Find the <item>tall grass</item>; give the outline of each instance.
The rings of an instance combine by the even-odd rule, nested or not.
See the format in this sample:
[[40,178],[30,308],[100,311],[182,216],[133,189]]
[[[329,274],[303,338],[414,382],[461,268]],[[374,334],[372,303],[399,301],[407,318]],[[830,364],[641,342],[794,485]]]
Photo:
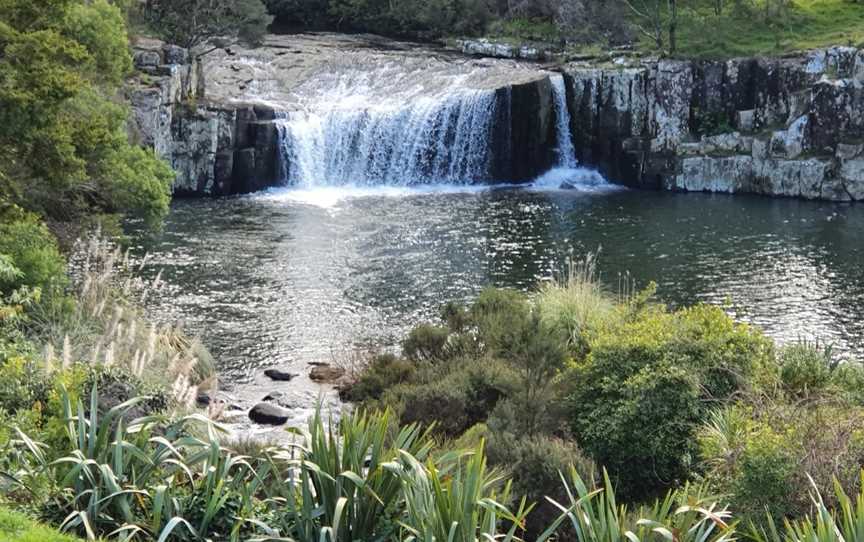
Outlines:
[[552,282],[544,284],[541,288],[536,302],[543,322],[566,337],[569,347],[578,351],[584,350],[586,342],[593,332],[613,322],[617,315],[615,298],[604,289],[599,279],[597,268],[597,258],[595,254],[589,253],[581,260],[570,259],[567,266],[567,271],[565,275]]
[[63,304],[49,304],[36,310],[33,316],[33,333],[45,343],[44,359],[49,368],[65,368],[82,361],[106,367],[120,367],[135,377],[168,390],[179,405],[192,405],[200,386],[211,386],[215,384],[213,359],[201,344],[175,327],[150,324],[141,308],[161,284],[160,274],[148,282],[139,277],[147,258],[136,266],[132,265],[130,254],[97,233],[76,243],[70,263],[74,300]]

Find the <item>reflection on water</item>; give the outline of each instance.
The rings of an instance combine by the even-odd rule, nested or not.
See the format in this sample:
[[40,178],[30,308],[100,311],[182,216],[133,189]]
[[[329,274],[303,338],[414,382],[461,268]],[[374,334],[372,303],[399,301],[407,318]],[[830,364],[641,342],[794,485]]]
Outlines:
[[570,251],[578,255],[601,248],[600,267],[604,279],[614,290],[620,273],[629,271],[638,284],[657,281],[660,299],[672,304],[731,301],[730,310],[739,318],[758,324],[778,340],[818,339],[864,359],[864,210],[861,206],[760,198],[620,191],[580,192],[507,189],[415,192],[405,189],[395,192],[357,194],[273,192],[242,198],[177,202],[161,236],[140,241],[168,284],[151,308],[162,321],[181,321],[214,351],[227,381],[250,382],[261,368],[278,365],[303,369],[309,361],[328,361],[337,353],[362,343],[395,344],[410,325],[434,318],[443,301],[469,298],[489,284],[530,289],[559,269]]

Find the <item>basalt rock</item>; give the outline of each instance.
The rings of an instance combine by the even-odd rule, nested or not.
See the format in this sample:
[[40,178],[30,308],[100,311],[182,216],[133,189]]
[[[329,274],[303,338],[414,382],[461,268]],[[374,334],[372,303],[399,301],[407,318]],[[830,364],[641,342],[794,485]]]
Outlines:
[[577,157],[585,164],[597,167],[608,179],[635,187],[671,190],[746,193],[839,201],[864,200],[864,171],[861,167],[859,142],[864,140],[864,51],[846,47],[836,47],[787,58],[744,58],[725,61],[645,61],[609,68],[571,62],[565,70]]
[[333,383],[337,381],[345,375],[345,369],[339,367],[335,367],[328,364],[324,364],[313,367],[309,375],[309,376],[312,381],[320,383]]
[[290,372],[278,369],[268,369],[264,371],[264,375],[271,379],[275,381],[289,381],[299,375]]
[[283,425],[288,422],[290,415],[286,410],[270,402],[263,402],[254,406],[249,412],[248,416],[253,422],[264,425],[272,425],[276,426]]

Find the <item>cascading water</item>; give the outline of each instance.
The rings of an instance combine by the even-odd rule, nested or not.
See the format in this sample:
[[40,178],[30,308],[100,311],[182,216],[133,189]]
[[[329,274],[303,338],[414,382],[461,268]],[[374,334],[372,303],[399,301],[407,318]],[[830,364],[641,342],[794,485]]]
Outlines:
[[278,123],[285,185],[312,187],[346,185],[409,185],[438,183],[465,184],[489,180],[492,160],[491,139],[497,107],[496,96],[493,90],[462,89],[449,89],[441,95],[418,97],[409,103],[391,104],[363,104],[359,107],[351,99],[321,105],[309,110],[287,112]]
[[566,86],[562,74],[552,74],[550,79],[556,116],[556,137],[559,145],[556,150],[557,160],[556,167],[539,177],[532,185],[539,188],[563,188],[608,186],[607,181],[596,171],[580,167],[576,155],[570,131],[571,117],[567,105]]
[[555,105],[556,119],[556,134],[558,142],[558,147],[556,151],[558,159],[556,164],[560,167],[572,169],[578,167],[578,162],[576,158],[570,130],[571,119],[567,105],[566,87],[564,79],[561,74],[554,74],[549,77],[552,85],[552,92]]

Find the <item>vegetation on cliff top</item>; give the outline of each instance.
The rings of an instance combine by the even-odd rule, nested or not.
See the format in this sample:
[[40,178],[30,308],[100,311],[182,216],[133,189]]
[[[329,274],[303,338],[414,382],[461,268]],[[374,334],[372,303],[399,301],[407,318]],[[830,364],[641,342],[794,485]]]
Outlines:
[[724,57],[740,55],[771,54],[835,45],[859,45],[864,43],[864,6],[853,0],[757,0],[726,2],[722,0],[527,0],[515,1],[455,0],[380,2],[376,0],[266,0],[268,7],[282,25],[297,29],[324,29],[340,31],[362,31],[408,37],[481,36],[506,40],[542,42],[555,47],[590,48],[600,49],[631,44],[646,52],[667,52],[686,57]]

